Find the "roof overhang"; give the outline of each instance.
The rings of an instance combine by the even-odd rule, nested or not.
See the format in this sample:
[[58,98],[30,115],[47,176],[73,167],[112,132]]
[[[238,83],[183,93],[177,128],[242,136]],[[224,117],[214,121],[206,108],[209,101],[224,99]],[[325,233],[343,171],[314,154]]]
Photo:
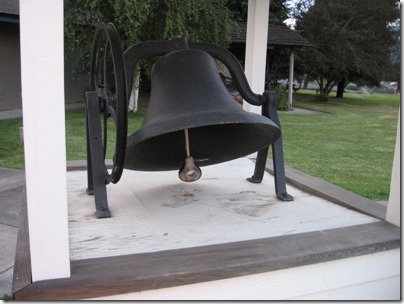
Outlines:
[[[295,31],[291,29],[286,26],[282,26],[270,24],[268,26],[268,46],[275,46],[298,47],[307,47],[312,45],[308,40]],[[246,36],[247,22],[237,22],[232,24],[231,29],[231,43],[246,43]]]

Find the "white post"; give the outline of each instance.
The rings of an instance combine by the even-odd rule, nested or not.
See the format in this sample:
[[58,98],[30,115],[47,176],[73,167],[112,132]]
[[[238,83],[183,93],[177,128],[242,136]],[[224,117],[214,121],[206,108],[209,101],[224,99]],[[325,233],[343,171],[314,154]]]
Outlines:
[[21,66],[24,138],[28,220],[32,275],[32,281],[69,277],[70,273],[66,177],[65,123],[64,110],[64,67],[63,0],[43,0],[39,1],[25,0],[20,0],[20,30]]
[[294,72],[294,55],[293,48],[290,52],[289,74],[288,96],[288,105],[289,109],[292,109],[293,105],[293,90]]
[[[246,77],[253,91],[258,94],[262,94],[265,89],[265,78],[267,47],[268,23],[269,10],[270,0],[248,0],[248,7],[247,31],[246,40],[245,69]],[[243,106],[245,110],[261,114],[260,107],[254,106],[244,102]]]
[[400,199],[401,180],[400,175],[400,166],[401,168],[400,159],[401,152],[400,149],[401,140],[400,131],[400,112],[398,120],[396,140],[392,171],[391,180],[389,200],[386,217],[386,221],[390,222],[396,226],[400,226],[400,216],[401,212]]

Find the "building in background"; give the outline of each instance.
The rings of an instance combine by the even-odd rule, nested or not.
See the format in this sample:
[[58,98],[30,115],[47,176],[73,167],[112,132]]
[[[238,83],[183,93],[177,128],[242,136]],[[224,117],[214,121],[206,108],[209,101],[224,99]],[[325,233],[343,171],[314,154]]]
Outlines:
[[[1,43],[0,48],[0,111],[4,110],[19,109],[22,107],[21,92],[20,43],[19,14],[19,0],[0,0],[0,39]],[[71,65],[69,62],[65,62],[65,103],[71,103],[84,102],[84,94],[88,81],[87,77],[83,76],[76,80],[73,79]]]

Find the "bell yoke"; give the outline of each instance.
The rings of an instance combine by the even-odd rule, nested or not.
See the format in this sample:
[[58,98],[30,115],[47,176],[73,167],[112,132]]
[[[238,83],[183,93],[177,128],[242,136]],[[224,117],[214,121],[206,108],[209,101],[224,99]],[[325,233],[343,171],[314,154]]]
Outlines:
[[[255,183],[261,182],[264,174],[268,150],[271,144],[274,167],[275,190],[278,198],[285,201],[294,200],[286,191],[281,132],[276,108],[277,104],[277,97],[275,92],[264,92],[263,96],[252,92],[239,62],[229,51],[211,44],[201,43],[188,43],[185,37],[176,37],[169,41],[151,41],[141,42],[130,47],[123,53],[117,32],[113,24],[99,23],[96,29],[92,52],[90,90],[86,94],[87,116],[87,130],[88,194],[95,194],[96,215],[100,218],[111,216],[107,201],[106,184],[119,182],[123,169],[146,171],[156,171],[179,170],[179,178],[186,183],[200,179],[202,174],[200,167],[226,162],[258,151],[254,174],[248,181]],[[150,98],[146,115],[140,129],[127,137],[127,107],[132,85],[134,69],[141,59],[157,55],[162,56],[155,61],[152,71]],[[262,107],[262,115],[245,111],[231,96],[220,77],[214,58],[222,61],[228,69],[239,92],[246,102]],[[115,147],[112,168],[109,172],[105,163],[109,119],[115,124]]]

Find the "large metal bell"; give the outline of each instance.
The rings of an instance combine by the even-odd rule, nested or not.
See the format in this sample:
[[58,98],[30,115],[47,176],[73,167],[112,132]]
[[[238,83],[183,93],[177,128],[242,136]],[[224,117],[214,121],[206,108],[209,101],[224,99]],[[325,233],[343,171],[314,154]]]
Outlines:
[[261,115],[244,111],[229,93],[221,80],[214,60],[207,52],[191,49],[181,49],[167,54],[156,61],[152,71],[151,94],[147,113],[143,123],[141,129],[128,137],[125,164],[125,168],[134,170],[147,171],[154,171],[177,170],[182,167],[186,158],[191,156],[197,166],[206,166],[232,160],[252,153],[273,143],[280,135],[280,130],[273,121]]

